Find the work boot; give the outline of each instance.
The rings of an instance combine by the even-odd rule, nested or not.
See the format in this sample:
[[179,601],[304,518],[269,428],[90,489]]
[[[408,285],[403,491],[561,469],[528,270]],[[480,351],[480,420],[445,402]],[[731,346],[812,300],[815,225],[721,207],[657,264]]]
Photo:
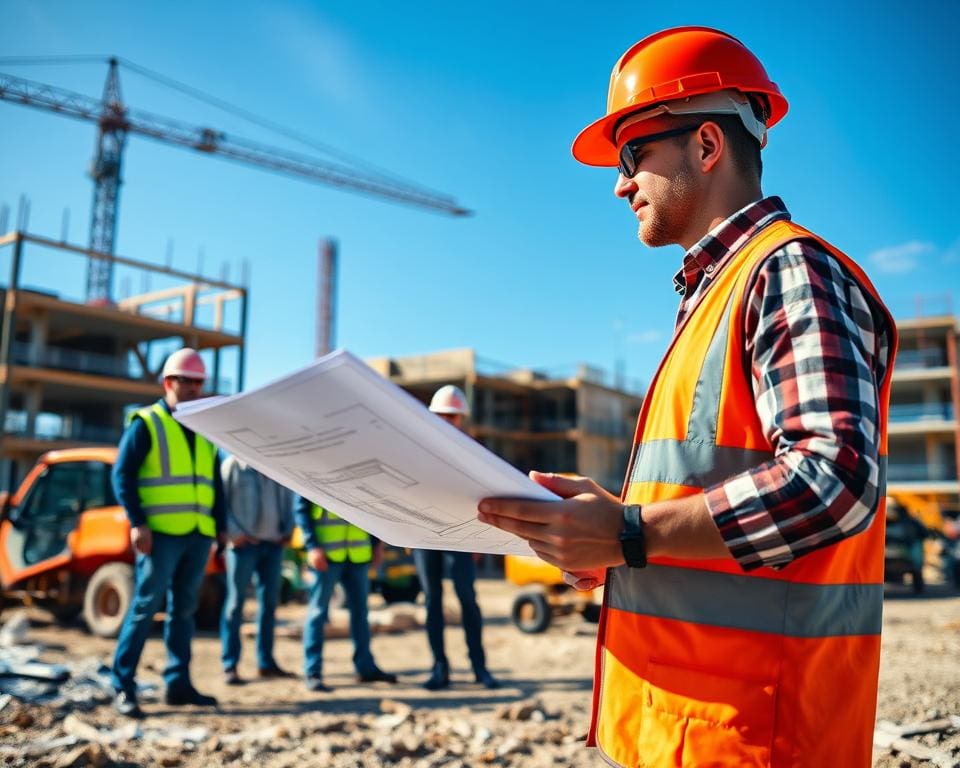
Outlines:
[[384,682],[392,684],[396,684],[398,679],[396,674],[386,672],[378,668],[374,668],[371,672],[357,674],[357,681],[361,683]]
[[490,690],[501,688],[501,683],[485,668],[475,672],[475,679],[477,683]]
[[224,681],[227,686],[238,686],[243,684],[244,680],[239,675],[235,667],[231,667],[224,671]]
[[447,688],[450,684],[449,675],[449,669],[447,664],[442,663],[435,663],[432,669],[431,675],[423,685],[426,690],[439,690]]
[[330,693],[333,689],[324,683],[322,677],[316,675],[306,677],[305,685],[308,691],[322,693]]
[[116,691],[113,703],[114,709],[121,715],[135,719],[141,719],[145,716],[139,706],[136,694],[126,691]]
[[217,707],[217,701],[215,697],[203,694],[198,691],[191,685],[186,685],[173,688],[167,688],[165,692],[165,704],[173,706],[191,705],[205,707]]
[[294,678],[297,676],[295,673],[285,670],[275,663],[268,667],[263,667],[258,669],[258,676],[265,679],[284,678]]

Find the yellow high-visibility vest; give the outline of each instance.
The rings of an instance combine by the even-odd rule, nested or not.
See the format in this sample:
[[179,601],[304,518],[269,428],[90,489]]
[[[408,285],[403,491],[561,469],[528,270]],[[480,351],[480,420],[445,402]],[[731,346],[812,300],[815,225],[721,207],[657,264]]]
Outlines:
[[131,418],[141,418],[147,427],[151,438],[151,447],[139,471],[138,489],[140,502],[147,519],[147,524],[151,531],[172,535],[186,535],[197,529],[202,535],[212,537],[216,536],[216,524],[212,513],[214,498],[214,479],[216,447],[200,435],[196,435],[192,454],[183,429],[160,402],[135,412]]
[[347,560],[353,563],[367,563],[371,561],[373,553],[370,535],[366,532],[316,504],[311,504],[311,513],[317,537],[328,561],[338,563]]

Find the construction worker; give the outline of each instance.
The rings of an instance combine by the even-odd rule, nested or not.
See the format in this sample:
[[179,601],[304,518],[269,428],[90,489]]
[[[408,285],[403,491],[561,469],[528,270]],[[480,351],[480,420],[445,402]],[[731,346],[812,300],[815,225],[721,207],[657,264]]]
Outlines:
[[171,415],[179,404],[200,398],[206,375],[204,363],[195,349],[183,348],[170,355],[162,368],[164,398],[134,413],[122,438],[111,478],[116,496],[130,521],[130,539],[135,555],[135,593],[118,638],[112,676],[115,693],[114,708],[121,714],[136,718],[144,716],[137,701],[135,672],[155,615],[167,594],[164,636],[169,658],[164,674],[166,704],[216,706],[216,698],[197,692],[190,679],[191,641],[199,592],[213,544],[221,546],[226,542],[224,506],[218,450],[204,438],[181,426]]
[[769,129],[785,115],[788,104],[757,59],[739,40],[710,28],[684,27],[653,34],[628,49],[612,70],[606,115],[580,132],[572,152],[584,164],[619,169],[614,193],[635,212],[640,242],[650,247],[678,244],[686,251],[674,282],[681,299],[674,337],[644,399],[623,493],[618,499],[590,480],[533,472],[532,479],[563,497],[558,502],[483,499],[479,519],[527,539],[539,556],[567,572],[569,582],[584,588],[606,582],[589,744],[600,747],[608,763],[625,766],[870,766],[877,690],[882,598],[887,407],[896,342],[895,323],[860,266],[818,236],[793,223],[782,200],[761,193],[761,153]]
[[[473,553],[414,549],[414,558],[419,579],[424,592],[427,612],[426,623],[427,635],[433,658],[431,673],[423,687],[431,691],[450,687],[449,665],[444,648],[443,580],[444,566],[448,567],[461,608],[461,618],[470,659],[476,682],[490,689],[497,689],[501,684],[487,669],[482,640],[482,617],[475,593],[475,562]],[[463,432],[469,415],[469,404],[464,392],[456,386],[446,385],[435,391],[428,409]]]
[[247,589],[255,573],[257,580],[258,615],[256,648],[258,676],[262,678],[290,678],[296,675],[279,667],[273,656],[275,613],[279,598],[283,552],[293,533],[293,493],[259,472],[237,456],[230,456],[222,463],[222,477],[227,514],[228,547],[226,553],[227,594],[221,619],[222,661],[226,685],[239,685],[243,683],[237,669],[241,653],[240,628]]
[[337,584],[342,582],[350,616],[350,631],[354,648],[353,661],[359,683],[381,682],[397,683],[397,675],[380,670],[371,653],[371,634],[368,618],[369,574],[371,563],[377,568],[382,557],[382,543],[364,531],[304,497],[299,497],[295,509],[296,520],[303,534],[309,566],[314,570],[304,634],[305,677],[307,689],[314,692],[328,692],[332,690],[323,680],[323,659],[324,627],[327,622],[330,599]]

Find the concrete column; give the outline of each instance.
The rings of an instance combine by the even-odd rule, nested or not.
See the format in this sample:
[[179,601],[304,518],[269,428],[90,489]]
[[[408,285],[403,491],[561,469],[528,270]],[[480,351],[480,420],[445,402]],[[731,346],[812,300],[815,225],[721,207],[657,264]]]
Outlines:
[[39,367],[44,367],[44,359],[43,352],[47,345],[49,326],[49,316],[47,310],[37,310],[29,317],[29,349],[28,358],[30,366]]
[[37,417],[42,408],[42,385],[38,383],[31,383],[27,387],[24,393],[24,407],[26,414],[26,435],[29,437],[35,437],[36,421]]

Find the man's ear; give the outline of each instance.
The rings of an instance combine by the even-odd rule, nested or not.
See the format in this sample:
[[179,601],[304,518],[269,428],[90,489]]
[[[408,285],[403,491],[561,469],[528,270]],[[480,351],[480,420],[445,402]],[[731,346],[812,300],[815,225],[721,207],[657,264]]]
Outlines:
[[699,148],[699,160],[702,172],[707,173],[711,172],[725,151],[725,137],[721,128],[715,122],[707,121],[702,124],[695,135]]

